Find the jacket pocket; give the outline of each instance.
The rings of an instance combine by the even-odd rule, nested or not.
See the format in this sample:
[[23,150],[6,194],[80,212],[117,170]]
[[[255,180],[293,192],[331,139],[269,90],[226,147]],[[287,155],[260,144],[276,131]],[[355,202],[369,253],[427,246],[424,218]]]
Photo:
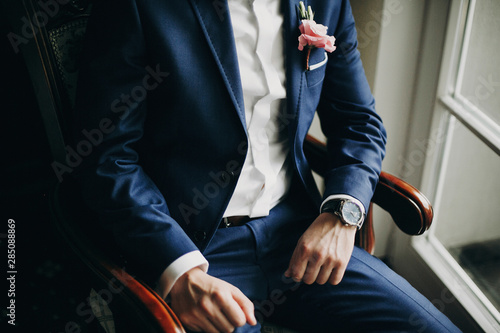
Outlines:
[[309,87],[313,86],[323,81],[325,74],[326,64],[328,61],[328,57],[326,52],[322,49],[312,49],[309,60],[309,70],[306,71],[306,75],[307,85]]

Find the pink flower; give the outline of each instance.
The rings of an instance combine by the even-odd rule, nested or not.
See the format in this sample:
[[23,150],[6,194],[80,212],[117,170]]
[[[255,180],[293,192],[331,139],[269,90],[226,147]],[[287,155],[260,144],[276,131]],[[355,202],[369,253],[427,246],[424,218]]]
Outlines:
[[335,41],[335,37],[326,35],[327,31],[327,27],[321,24],[317,24],[314,20],[306,20],[301,20],[302,24],[299,27],[301,34],[298,39],[299,43],[298,49],[301,51],[303,50],[305,46],[320,48],[324,48],[327,52],[333,52],[336,48],[334,45]]

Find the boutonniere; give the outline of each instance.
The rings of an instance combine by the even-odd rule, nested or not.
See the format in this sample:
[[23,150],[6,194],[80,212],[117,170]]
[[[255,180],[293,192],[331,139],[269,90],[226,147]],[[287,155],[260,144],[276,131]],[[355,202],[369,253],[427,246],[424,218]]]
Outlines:
[[309,70],[309,59],[311,50],[313,47],[320,48],[324,48],[328,52],[332,52],[336,49],[334,36],[330,36],[326,35],[328,27],[317,23],[314,20],[314,14],[310,5],[306,10],[303,1],[299,1],[299,11],[301,22],[299,29],[301,33],[298,39],[299,43],[298,50],[303,51],[305,46],[307,48],[306,69]]

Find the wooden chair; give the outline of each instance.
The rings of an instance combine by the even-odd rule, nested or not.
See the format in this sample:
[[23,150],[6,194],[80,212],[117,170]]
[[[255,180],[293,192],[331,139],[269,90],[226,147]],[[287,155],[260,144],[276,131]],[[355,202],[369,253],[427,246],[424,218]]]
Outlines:
[[[38,0],[12,1],[10,5],[12,25],[20,36],[30,28],[34,32],[32,36],[24,36],[28,41],[19,44],[34,86],[53,156],[55,162],[65,163],[65,147],[68,142],[67,124],[71,117],[77,73],[77,60],[91,7],[86,0],[72,0],[49,13],[41,7]],[[78,192],[69,178],[62,182],[57,180],[51,200],[51,208],[55,227],[95,277],[88,284],[98,293],[111,295],[113,304],[117,305],[120,317],[126,318],[130,328],[136,326],[140,332],[184,332],[180,322],[164,300],[160,297],[146,284],[130,275],[122,266],[119,255],[113,256],[111,251],[102,251],[102,245],[94,235],[90,237],[88,228],[81,227],[96,219],[83,207]],[[375,204],[390,213],[397,226],[404,232],[411,235],[420,235],[429,228],[433,217],[432,208],[425,196],[412,186],[392,175],[382,172],[371,205]],[[325,145],[312,137],[308,137],[305,146],[306,155],[311,166],[319,175],[324,175],[326,150]],[[358,232],[356,243],[372,254],[375,244],[372,209],[370,209],[364,227]]]

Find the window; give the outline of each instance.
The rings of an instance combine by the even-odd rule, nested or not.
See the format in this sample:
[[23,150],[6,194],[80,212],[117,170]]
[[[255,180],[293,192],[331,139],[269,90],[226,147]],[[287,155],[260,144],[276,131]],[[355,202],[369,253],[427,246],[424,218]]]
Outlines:
[[431,132],[431,138],[435,152],[426,162],[424,173],[424,182],[434,207],[435,215],[433,226],[425,238],[413,241],[415,248],[441,278],[462,304],[483,328],[500,330],[500,36],[500,0],[452,0],[448,28],[438,90],[438,99],[435,107]]

